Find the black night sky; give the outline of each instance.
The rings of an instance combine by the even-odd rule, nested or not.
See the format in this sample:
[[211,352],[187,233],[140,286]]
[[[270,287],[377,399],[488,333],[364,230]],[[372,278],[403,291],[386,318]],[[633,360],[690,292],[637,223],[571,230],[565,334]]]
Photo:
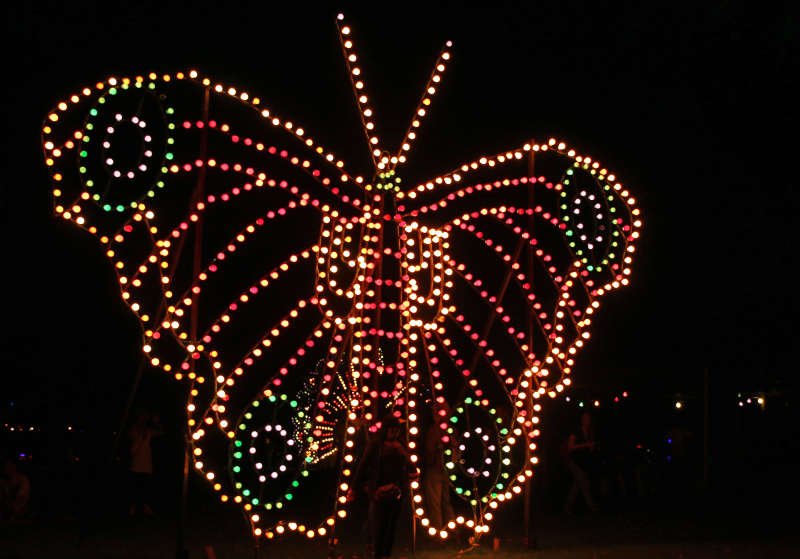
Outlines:
[[458,2],[414,6],[403,1],[390,13],[382,5],[316,7],[306,3],[38,2],[6,4],[4,177],[1,198],[3,333],[0,337],[0,369],[3,379],[0,414],[24,421],[116,424],[139,362],[137,325],[119,298],[111,268],[92,237],[54,218],[39,142],[40,123],[53,104],[72,91],[110,76],[193,68],[258,94],[281,114],[292,116],[353,167],[366,163],[364,143],[336,37],[334,14],[344,10],[355,32],[384,138],[405,124],[440,46],[448,39],[454,40],[453,60],[415,153],[434,175],[480,155],[511,148],[531,138],[559,137],[610,166],[638,198],[645,224],[632,286],[609,296],[575,374],[577,383],[603,393],[623,388],[665,395],[702,392],[703,369],[710,369],[713,392],[733,405],[737,391],[790,390],[797,370],[796,216],[800,208],[796,177],[796,93],[798,16],[789,3],[710,2],[695,3],[491,2],[480,8],[465,8]]

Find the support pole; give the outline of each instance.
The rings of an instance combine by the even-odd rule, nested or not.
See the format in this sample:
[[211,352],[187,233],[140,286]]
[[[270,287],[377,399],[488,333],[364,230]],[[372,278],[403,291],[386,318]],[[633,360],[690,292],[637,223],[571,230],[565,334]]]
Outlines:
[[129,392],[127,401],[119,424],[119,428],[116,432],[110,456],[112,465],[116,458],[119,450],[120,441],[124,437],[130,414],[131,409],[139,388],[145,367],[145,358],[143,355],[140,359],[132,386]]
[[[188,414],[187,405],[184,405],[183,450],[184,457],[182,475],[176,539],[176,548],[175,555],[176,559],[188,559],[188,553],[185,542],[185,530],[187,511],[188,483],[190,464],[190,435],[188,425]],[[206,87],[204,91],[202,115],[204,125],[201,135],[199,159],[205,163],[208,149],[208,129],[210,94],[210,88]],[[201,273],[202,259],[202,217],[198,214],[195,230],[193,253],[193,268],[192,277],[196,278]],[[206,168],[205,164],[199,168],[197,182],[190,206],[190,212],[204,197],[206,174]],[[198,312],[199,301],[198,295],[193,293],[190,317],[190,339],[196,344],[199,317]],[[195,382],[189,384],[186,402],[187,404]]]
[[[479,339],[484,340],[487,338],[496,319],[498,313],[497,306],[501,304],[511,280],[514,270],[511,266],[509,266],[500,289],[496,298],[496,304],[493,305],[489,316]],[[518,262],[525,240],[520,237],[511,260],[511,264]],[[476,347],[467,370],[474,371],[480,358],[481,353],[480,348]],[[467,388],[462,388],[459,397],[459,401],[463,398]]]
[[[527,478],[525,482],[524,491],[524,546],[529,549],[535,547],[535,538],[531,538],[531,510],[532,478]],[[529,249],[528,253],[527,266],[528,279],[533,289],[533,271],[534,273],[533,251]],[[534,177],[534,150],[529,151],[528,170],[528,179]],[[528,195],[528,209],[533,209],[534,199],[534,183],[529,182]],[[533,344],[534,339],[533,332],[534,324],[531,320],[529,331],[529,354],[534,355]],[[529,214],[528,223],[528,232],[533,239],[534,221],[534,216]],[[532,417],[532,407],[530,402],[528,402],[528,417]],[[526,468],[528,466],[529,451],[526,446]]]
[[[147,363],[146,357],[142,355],[135,375],[119,425],[119,429],[116,433],[110,458],[113,463],[118,451],[121,439],[124,435],[131,411],[141,383]],[[173,252],[169,270],[174,270],[181,256],[183,249],[185,237],[181,237],[179,244]],[[166,305],[163,299],[154,315],[155,319],[153,323],[157,324],[162,321]]]
[[[382,223],[378,234],[379,238],[377,248],[378,255],[376,268],[374,272],[373,278],[378,280],[375,293],[375,300],[378,304],[375,310],[375,328],[381,328],[381,322],[382,316],[380,303],[382,299],[383,271],[383,253],[385,234],[385,228],[389,222]],[[373,398],[373,407],[374,421],[381,419],[381,411],[378,398]],[[385,196],[381,196],[379,203],[379,215],[382,218],[386,208]],[[376,336],[375,361],[379,363],[380,349],[380,338]],[[379,375],[373,373],[371,381],[375,390],[379,390]]]
[[411,556],[416,558],[416,552],[417,528],[413,501],[410,502],[411,512]]
[[703,488],[708,490],[710,478],[710,374],[709,369],[707,366],[704,370],[703,427]]

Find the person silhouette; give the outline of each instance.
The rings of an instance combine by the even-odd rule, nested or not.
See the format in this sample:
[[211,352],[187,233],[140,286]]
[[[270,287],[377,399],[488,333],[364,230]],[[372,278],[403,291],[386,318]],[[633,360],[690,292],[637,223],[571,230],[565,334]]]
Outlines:
[[589,511],[595,512],[597,508],[592,495],[590,477],[593,467],[595,456],[596,441],[592,415],[589,411],[584,411],[581,415],[579,428],[570,434],[566,442],[566,466],[572,476],[572,483],[564,507],[564,512],[571,514],[576,500],[580,493]]
[[359,462],[354,478],[354,484],[363,487],[369,499],[369,514],[372,533],[372,543],[375,559],[385,559],[390,557],[394,541],[395,531],[401,509],[401,505],[409,480],[418,477],[417,469],[411,461],[409,453],[400,437],[402,429],[399,419],[392,414],[381,421],[378,437],[368,444]]
[[13,521],[24,519],[27,515],[29,511],[30,494],[31,488],[30,480],[27,475],[20,470],[16,461],[12,458],[5,458],[3,462],[2,475],[0,479],[0,499],[2,500],[0,514],[0,519]]
[[128,431],[129,453],[129,516],[139,513],[149,516],[154,515],[151,506],[153,469],[152,446],[152,439],[163,434],[163,429],[160,423],[158,416],[143,410],[138,410],[134,420]]
[[450,486],[444,463],[444,456],[445,442],[447,434],[442,425],[446,426],[450,410],[445,402],[434,407],[432,420],[425,433],[423,446],[424,452],[423,457],[424,471],[422,479],[427,508],[428,517],[433,527],[440,530],[444,528],[448,519],[453,519],[455,515],[450,498]]

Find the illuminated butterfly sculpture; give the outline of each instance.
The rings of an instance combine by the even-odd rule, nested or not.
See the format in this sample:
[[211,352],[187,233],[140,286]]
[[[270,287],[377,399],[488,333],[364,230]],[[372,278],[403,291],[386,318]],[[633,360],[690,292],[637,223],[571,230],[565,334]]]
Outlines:
[[194,466],[224,502],[237,503],[247,515],[255,535],[270,538],[293,531],[308,537],[331,537],[351,506],[348,496],[365,439],[389,412],[404,419],[412,459],[421,465],[422,427],[436,420],[442,428],[443,457],[455,506],[454,516],[433,526],[421,481],[409,482],[417,521],[428,534],[444,538],[458,529],[487,533],[495,510],[520,492],[535,467],[541,403],[568,388],[576,356],[588,341],[591,323],[602,296],[628,283],[641,221],[633,196],[598,162],[552,139],[477,159],[427,181],[401,182],[403,168],[450,59],[449,42],[439,55],[412,120],[396,154],[381,148],[350,29],[338,16],[339,35],[370,150],[374,173],[367,179],[348,173],[343,163],[294,122],[279,117],[258,98],[193,71],[109,79],[71,95],[46,116],[42,142],[57,214],[89,231],[100,241],[118,276],[122,298],[143,324],[143,350],[150,364],[188,385],[187,414]]

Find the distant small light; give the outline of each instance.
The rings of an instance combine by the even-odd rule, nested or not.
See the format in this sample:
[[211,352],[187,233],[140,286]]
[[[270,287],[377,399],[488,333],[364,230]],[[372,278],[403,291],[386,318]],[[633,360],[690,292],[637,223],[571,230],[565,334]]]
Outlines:
[[682,409],[683,405],[684,404],[680,401],[676,401],[674,405],[676,409]]

